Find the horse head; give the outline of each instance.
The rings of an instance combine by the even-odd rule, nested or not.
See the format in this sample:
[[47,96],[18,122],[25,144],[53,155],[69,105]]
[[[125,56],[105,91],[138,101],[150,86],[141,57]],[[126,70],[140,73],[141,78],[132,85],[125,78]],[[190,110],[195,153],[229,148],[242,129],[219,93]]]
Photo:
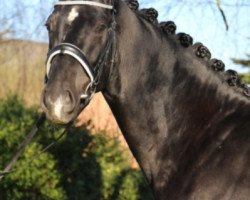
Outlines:
[[46,68],[45,87],[43,91],[41,101],[43,109],[49,119],[55,123],[66,124],[74,120],[91,99],[94,93],[103,87],[100,80],[104,80],[108,75],[107,66],[111,64],[113,50],[114,30],[115,25],[113,4],[112,0],[101,0],[99,1],[60,1],[55,4],[54,10],[47,20],[46,25],[49,35],[49,49],[47,59]]
[[66,0],[59,0],[46,24],[49,31],[49,50],[47,60],[46,83],[42,96],[42,106],[49,119],[55,123],[67,124],[73,121],[88,103],[95,92],[101,91],[110,107],[131,150],[143,171],[152,189],[157,200],[174,199],[215,199],[227,197],[231,199],[249,199],[250,194],[249,167],[250,115],[249,90],[246,84],[241,82],[237,73],[231,70],[224,73],[225,66],[221,60],[211,59],[211,52],[201,43],[193,43],[192,37],[183,33],[176,34],[176,25],[171,21],[158,23],[157,17],[158,13],[152,8],[138,11],[139,4],[134,0],[119,1],[105,0],[86,1]]

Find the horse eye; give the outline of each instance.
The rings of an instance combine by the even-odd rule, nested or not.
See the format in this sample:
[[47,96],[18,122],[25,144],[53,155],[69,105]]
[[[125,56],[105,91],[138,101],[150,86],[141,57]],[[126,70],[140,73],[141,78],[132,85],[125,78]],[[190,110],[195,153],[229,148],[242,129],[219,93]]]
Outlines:
[[49,23],[45,23],[45,25],[44,26],[48,29],[46,30],[50,31],[50,27]]
[[101,32],[105,30],[107,26],[104,24],[100,24],[95,28],[95,32],[98,32],[96,33]]

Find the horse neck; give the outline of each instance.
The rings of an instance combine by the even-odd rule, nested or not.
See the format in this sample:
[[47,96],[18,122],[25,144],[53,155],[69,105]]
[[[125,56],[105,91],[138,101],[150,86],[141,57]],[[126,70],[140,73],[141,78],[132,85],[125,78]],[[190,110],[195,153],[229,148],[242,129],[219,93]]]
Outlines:
[[[177,165],[175,157],[180,158],[196,138],[203,137],[210,128],[217,125],[226,117],[234,113],[238,114],[243,111],[246,107],[249,109],[249,102],[243,97],[237,94],[227,86],[222,84],[220,78],[207,69],[203,63],[195,57],[191,51],[185,50],[181,47],[176,42],[161,35],[159,31],[153,25],[146,22],[137,17],[125,6],[120,6],[119,11],[119,15],[117,21],[120,26],[120,31],[117,37],[117,44],[119,61],[116,65],[111,73],[106,89],[103,93],[116,119],[127,142],[132,152],[151,183],[159,174],[162,167],[170,169],[164,176],[164,181],[175,170]],[[180,152],[180,148],[185,149]]]

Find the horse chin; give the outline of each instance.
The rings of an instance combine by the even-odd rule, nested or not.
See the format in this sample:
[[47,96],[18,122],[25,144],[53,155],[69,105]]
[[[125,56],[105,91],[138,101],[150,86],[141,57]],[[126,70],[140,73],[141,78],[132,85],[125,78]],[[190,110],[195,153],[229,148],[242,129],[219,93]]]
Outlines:
[[74,122],[74,119],[70,117],[62,116],[60,118],[56,116],[46,113],[46,116],[48,120],[54,124],[63,125],[65,125],[70,124],[73,120]]

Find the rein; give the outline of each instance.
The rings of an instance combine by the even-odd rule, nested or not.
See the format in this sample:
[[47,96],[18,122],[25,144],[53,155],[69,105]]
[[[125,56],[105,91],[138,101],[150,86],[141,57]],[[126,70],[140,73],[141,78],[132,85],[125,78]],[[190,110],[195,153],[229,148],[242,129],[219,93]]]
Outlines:
[[108,34],[105,49],[104,47],[104,52],[100,55],[96,65],[93,67],[89,64],[88,60],[85,55],[85,54],[80,48],[73,44],[69,43],[61,43],[51,49],[48,53],[46,64],[46,80],[50,79],[49,78],[49,74],[52,62],[54,58],[58,55],[68,55],[74,58],[81,65],[83,69],[86,73],[90,80],[90,82],[83,93],[82,93],[80,97],[84,102],[84,106],[88,104],[92,98],[98,87],[103,70],[104,66],[107,64],[108,56],[112,50],[111,67],[112,70],[115,61],[116,51],[116,38],[115,31],[116,27],[115,14],[114,1],[113,5],[109,5],[97,2],[89,1],[60,1],[55,4],[55,6],[60,6],[65,5],[63,6],[74,5],[86,5],[100,7],[106,9],[112,10],[112,21],[110,26],[108,29]]
[[[20,158],[24,151],[26,147],[31,141],[37,133],[42,124],[45,122],[46,118],[46,117],[45,113],[42,113],[35,124],[32,129],[19,146],[17,151],[15,154],[5,167],[3,171],[0,171],[0,181],[6,175],[11,173],[15,171],[15,169],[12,169],[17,160]],[[35,159],[40,155],[46,151],[54,145],[64,136],[67,131],[67,129],[66,129],[62,132],[63,133],[56,138],[56,139],[43,149],[39,152],[35,154],[27,161],[27,165]]]
[[[108,35],[106,45],[103,52],[100,56],[95,67],[91,67],[83,51],[75,45],[70,43],[61,43],[59,44],[49,51],[47,58],[46,65],[46,75],[45,80],[48,81],[49,77],[50,68],[54,57],[58,55],[68,55],[72,57],[78,61],[81,65],[84,70],[87,74],[90,80],[90,82],[85,91],[81,96],[81,99],[85,99],[84,106],[88,104],[96,91],[100,81],[104,66],[107,64],[108,56],[112,50],[110,65],[111,63],[110,69],[112,69],[115,63],[116,51],[116,37],[115,32],[116,26],[115,15],[114,0],[113,5],[109,5],[91,1],[60,1],[55,4],[55,6],[64,5],[86,5],[100,7],[106,9],[112,10],[112,22],[108,30]],[[19,147],[16,153],[5,167],[3,171],[0,171],[0,181],[6,175],[15,171],[11,169],[18,159],[19,159],[26,147],[37,133],[40,127],[46,119],[45,113],[42,113],[30,132],[25,138]],[[60,140],[67,131],[67,127],[60,136],[53,142],[46,147],[40,152],[36,154],[29,160],[27,164],[42,153],[46,151],[51,147],[59,140]]]
[[0,171],[0,180],[5,176],[3,175],[13,172],[11,170],[16,161],[17,161],[22,154],[25,148],[30,142],[34,136],[35,136],[38,131],[39,127],[43,124],[46,118],[45,114],[43,112],[38,119],[36,123],[30,132],[25,138],[21,144],[20,145],[16,153],[9,162],[6,166],[3,171]]

